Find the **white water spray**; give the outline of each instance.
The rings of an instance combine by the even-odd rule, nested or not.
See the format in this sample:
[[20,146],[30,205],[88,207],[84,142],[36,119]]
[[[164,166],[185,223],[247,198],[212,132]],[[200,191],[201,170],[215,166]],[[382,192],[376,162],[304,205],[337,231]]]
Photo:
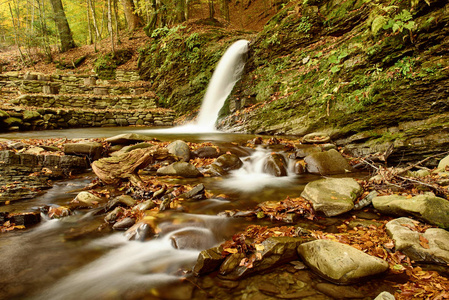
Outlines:
[[215,123],[218,117],[219,112],[233,88],[235,84],[241,77],[246,61],[246,55],[248,51],[248,46],[249,42],[246,40],[239,40],[229,47],[228,49],[220,60],[216,69],[208,86],[196,123],[199,127],[208,130],[215,130]]
[[220,60],[215,70],[207,88],[197,119],[192,123],[182,126],[165,129],[153,130],[149,132],[172,133],[208,133],[217,132],[215,125],[218,118],[218,114],[232,90],[236,82],[240,79],[243,72],[247,57],[249,41],[245,40],[239,40],[229,47]]
[[279,177],[266,173],[265,168],[266,164],[271,152],[266,149],[258,148],[252,155],[243,159],[243,166],[239,169],[232,171],[229,177],[226,178],[219,184],[224,188],[242,192],[254,192],[262,189],[266,187],[278,187],[288,185],[296,178],[293,169],[293,165],[289,159],[287,169],[288,176]]

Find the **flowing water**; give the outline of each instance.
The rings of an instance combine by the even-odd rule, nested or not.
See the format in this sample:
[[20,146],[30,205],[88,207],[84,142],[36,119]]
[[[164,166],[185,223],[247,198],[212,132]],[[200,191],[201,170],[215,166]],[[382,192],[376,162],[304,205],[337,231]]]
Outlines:
[[[248,221],[243,218],[228,218],[216,216],[222,211],[237,209],[241,210],[252,209],[258,204],[265,201],[279,201],[288,196],[297,198],[307,183],[320,177],[309,175],[296,176],[291,171],[286,177],[278,178],[263,172],[265,161],[271,150],[260,148],[244,159],[244,167],[222,178],[176,179],[160,179],[171,183],[192,184],[203,183],[208,190],[215,195],[226,194],[228,198],[218,197],[185,204],[183,212],[169,210],[162,213],[157,225],[162,230],[158,237],[144,242],[127,240],[122,233],[105,231],[100,233],[88,229],[96,228],[104,223],[102,215],[90,210],[77,210],[75,214],[58,220],[44,220],[38,225],[29,229],[0,234],[0,299],[188,299],[192,296],[192,285],[187,289],[180,279],[186,275],[182,270],[192,269],[200,251],[221,243],[249,224],[264,224],[268,221]],[[248,47],[248,41],[243,40],[235,43],[222,58],[211,81],[196,122],[188,127],[178,127],[167,132],[144,128],[109,128],[75,129],[2,134],[3,138],[19,139],[34,138],[88,138],[109,137],[120,133],[133,132],[150,135],[164,141],[180,139],[192,142],[210,141],[223,148],[240,148],[239,143],[253,138],[255,136],[223,133],[215,131],[215,124],[219,111],[242,72]],[[94,174],[84,174],[71,180],[58,182],[44,194],[34,199],[13,203],[7,206],[0,207],[0,211],[16,212],[34,210],[42,206],[53,206],[66,205],[93,178]],[[306,227],[320,226],[305,220],[300,225]],[[85,231],[90,234],[76,234]]]

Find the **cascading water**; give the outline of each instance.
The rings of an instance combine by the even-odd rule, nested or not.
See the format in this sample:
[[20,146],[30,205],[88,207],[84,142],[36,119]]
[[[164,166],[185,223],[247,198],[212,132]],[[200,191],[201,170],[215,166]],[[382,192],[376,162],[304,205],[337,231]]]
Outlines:
[[269,186],[273,187],[286,185],[290,183],[294,180],[295,176],[292,165],[288,164],[287,167],[287,176],[277,177],[266,172],[266,164],[272,152],[266,149],[258,148],[252,155],[243,159],[243,166],[240,168],[231,172],[229,176],[222,181],[220,185],[225,188],[229,188],[233,190],[244,192],[253,192]]
[[229,47],[228,49],[220,60],[206,91],[200,111],[195,124],[206,131],[211,131],[215,130],[215,123],[218,117],[219,112],[233,88],[235,84],[240,78],[243,72],[244,66],[246,62],[246,55],[248,51],[248,46],[249,42],[246,40],[239,40]]
[[245,40],[239,40],[228,48],[220,60],[214,72],[205,94],[197,119],[192,123],[182,126],[165,129],[154,130],[150,130],[151,132],[172,133],[200,133],[217,132],[215,125],[218,118],[218,114],[232,90],[235,84],[240,78],[243,72],[247,57],[249,41]]

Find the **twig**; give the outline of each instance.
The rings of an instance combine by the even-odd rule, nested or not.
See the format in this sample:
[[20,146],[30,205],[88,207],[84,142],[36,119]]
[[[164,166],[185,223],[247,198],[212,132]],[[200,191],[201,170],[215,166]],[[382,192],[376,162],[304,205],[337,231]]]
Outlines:
[[449,151],[447,151],[445,152],[439,153],[428,157],[414,164],[409,166],[399,173],[397,174],[402,174],[423,163],[426,162],[426,161],[441,155],[444,155],[449,154]]

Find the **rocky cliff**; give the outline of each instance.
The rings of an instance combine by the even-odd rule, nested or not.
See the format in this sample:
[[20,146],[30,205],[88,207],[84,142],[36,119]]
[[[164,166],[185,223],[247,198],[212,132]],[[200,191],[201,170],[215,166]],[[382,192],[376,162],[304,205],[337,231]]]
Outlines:
[[236,86],[223,112],[218,128],[229,131],[274,134],[302,135],[317,131],[326,132],[338,144],[345,145],[354,154],[362,155],[394,149],[389,157],[393,163],[411,161],[437,152],[446,151],[448,145],[449,101],[449,4],[444,0],[383,0],[375,1],[353,0],[300,0],[282,4],[282,8],[259,33],[229,32],[217,27],[201,32],[190,33],[191,28],[183,27],[176,31],[157,32],[148,47],[141,55],[141,75],[152,82],[165,105],[177,108],[180,114],[186,114],[199,105],[203,93],[218,58],[232,41],[242,38],[251,39],[251,51],[244,76]]

